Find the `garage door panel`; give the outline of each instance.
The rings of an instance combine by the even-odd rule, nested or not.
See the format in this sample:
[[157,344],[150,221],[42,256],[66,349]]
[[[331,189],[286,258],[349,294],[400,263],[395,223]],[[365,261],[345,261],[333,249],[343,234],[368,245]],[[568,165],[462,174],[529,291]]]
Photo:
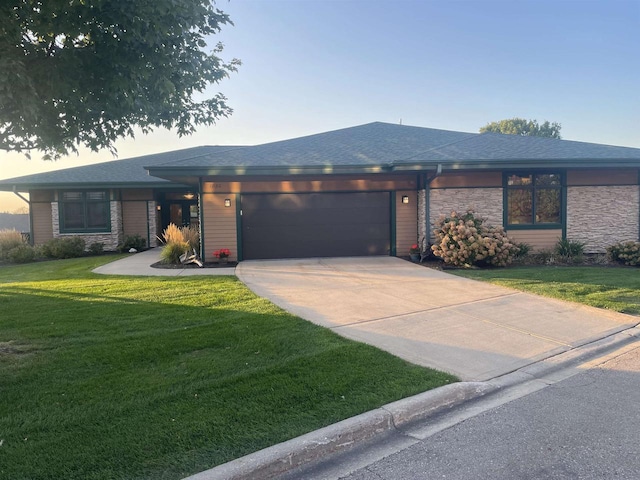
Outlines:
[[246,195],[242,197],[242,210],[243,254],[246,259],[273,258],[293,258],[319,256],[385,255],[389,253],[390,241],[390,218],[389,193],[385,192],[346,194],[280,194]]

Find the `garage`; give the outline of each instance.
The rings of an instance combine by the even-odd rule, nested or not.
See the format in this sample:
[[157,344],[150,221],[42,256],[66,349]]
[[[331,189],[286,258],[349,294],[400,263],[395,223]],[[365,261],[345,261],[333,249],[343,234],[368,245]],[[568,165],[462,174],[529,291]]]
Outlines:
[[241,197],[241,224],[243,259],[261,259],[388,255],[390,250],[390,192],[360,192],[356,193],[257,194],[246,194]]

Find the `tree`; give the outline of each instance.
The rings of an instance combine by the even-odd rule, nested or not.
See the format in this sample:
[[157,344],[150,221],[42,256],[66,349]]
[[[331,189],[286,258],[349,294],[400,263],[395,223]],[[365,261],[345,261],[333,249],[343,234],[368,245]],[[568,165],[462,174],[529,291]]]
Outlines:
[[561,139],[560,132],[561,124],[555,122],[551,123],[549,121],[539,124],[537,120],[528,120],[520,118],[511,118],[513,119],[502,120],[495,122],[491,122],[480,129],[480,133],[488,133],[486,132],[528,136],[535,136]]
[[207,100],[197,101],[193,97],[212,83],[218,83],[241,65],[237,58],[227,62],[218,57],[224,47],[219,43],[207,54],[205,37],[218,33],[223,25],[232,24],[231,19],[208,0],[164,0],[142,1],[102,0],[6,0],[0,3],[0,149],[14,151],[41,150],[48,159],[77,151],[79,144],[94,150],[108,149],[115,154],[114,140],[134,136],[134,127],[140,127],[145,134],[157,127],[176,128],[180,136],[192,133],[197,125],[209,125],[233,112],[220,92]]

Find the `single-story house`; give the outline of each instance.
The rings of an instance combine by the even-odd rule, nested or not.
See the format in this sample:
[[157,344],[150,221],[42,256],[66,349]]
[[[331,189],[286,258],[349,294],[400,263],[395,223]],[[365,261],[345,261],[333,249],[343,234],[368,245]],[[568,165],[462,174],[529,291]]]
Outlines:
[[609,244],[640,239],[640,149],[536,137],[467,133],[376,122],[355,127],[254,146],[205,146],[2,180],[0,190],[29,193],[32,241],[38,245],[58,236],[81,235],[88,244],[101,241],[107,249],[115,249],[127,235],[140,234],[152,247],[167,224],[197,225],[201,234],[203,259],[212,261],[214,249],[229,248],[232,260],[371,255],[407,255],[412,244],[429,239],[435,218],[454,210],[463,211],[471,207],[490,224],[503,226],[511,237],[539,249],[552,247],[560,238],[585,242],[587,252],[602,252]]

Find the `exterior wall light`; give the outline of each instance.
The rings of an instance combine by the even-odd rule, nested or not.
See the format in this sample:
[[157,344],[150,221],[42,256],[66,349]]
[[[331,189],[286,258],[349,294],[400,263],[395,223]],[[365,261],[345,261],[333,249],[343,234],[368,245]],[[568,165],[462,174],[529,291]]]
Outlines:
[[405,196],[402,196],[402,203],[405,204],[409,204],[409,197],[407,195],[403,195]]
[[184,193],[184,198],[188,200],[190,200],[194,198],[196,196],[193,193],[189,192],[185,194]]
[[228,198],[224,200],[224,206],[227,207],[231,207],[231,199],[228,199]]

